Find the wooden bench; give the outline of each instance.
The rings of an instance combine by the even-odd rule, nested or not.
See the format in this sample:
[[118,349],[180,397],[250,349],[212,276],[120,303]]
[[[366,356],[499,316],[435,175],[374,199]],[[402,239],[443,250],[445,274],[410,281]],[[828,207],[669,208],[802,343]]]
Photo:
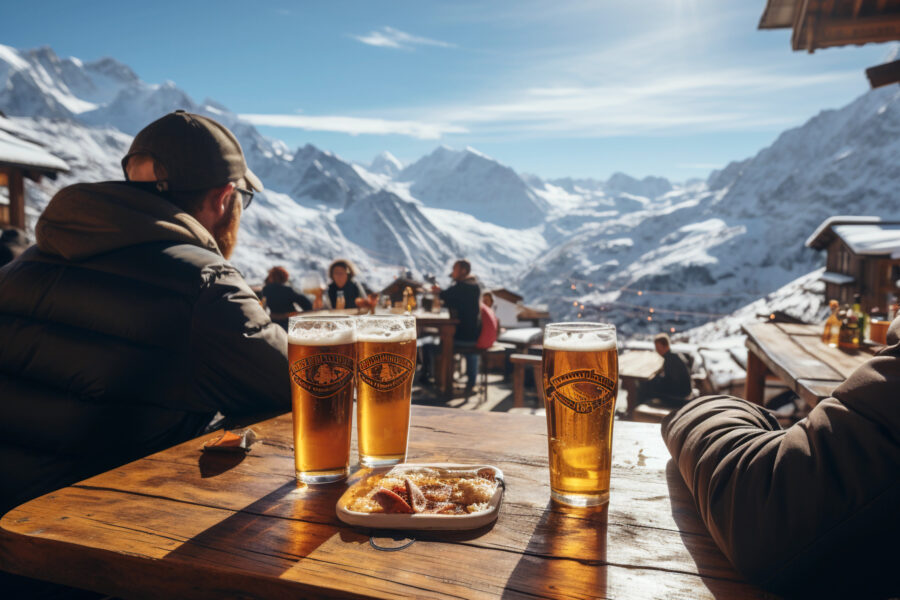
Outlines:
[[532,369],[539,402],[543,402],[544,398],[542,386],[542,357],[537,355],[523,354],[511,354],[510,361],[513,365],[513,385],[514,407],[524,407],[525,369],[530,366]]

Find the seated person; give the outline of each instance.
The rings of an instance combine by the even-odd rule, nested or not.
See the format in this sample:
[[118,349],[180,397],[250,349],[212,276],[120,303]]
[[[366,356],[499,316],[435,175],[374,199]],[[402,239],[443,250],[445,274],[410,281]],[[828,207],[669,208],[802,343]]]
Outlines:
[[683,406],[692,394],[690,369],[682,357],[671,350],[671,343],[667,334],[661,333],[654,337],[654,345],[657,353],[663,357],[663,366],[656,374],[646,381],[640,383],[637,394],[638,395],[637,404],[647,404],[656,398],[663,406],[675,408]]
[[450,277],[455,281],[448,289],[442,291],[439,287],[433,286],[433,292],[439,295],[443,305],[447,307],[452,317],[459,319],[454,336],[454,346],[456,350],[466,356],[466,374],[467,378],[466,391],[467,396],[473,390],[477,378],[479,355],[467,351],[475,348],[481,330],[480,303],[481,289],[477,279],[471,273],[471,264],[466,260],[459,260],[454,263]]
[[476,343],[476,348],[481,349],[488,349],[496,342],[499,329],[499,324],[498,319],[492,309],[493,303],[493,295],[489,292],[485,292],[482,297],[480,306],[481,328],[479,337]]
[[883,598],[900,596],[900,543],[900,406],[897,393],[900,386],[900,318],[891,323],[887,341],[890,345],[850,375],[829,397],[816,405],[805,419],[784,430],[768,410],[735,397],[719,396],[699,398],[666,417],[661,433],[712,537],[737,570],[754,583],[787,597],[832,598]]
[[[328,299],[332,308],[360,308],[369,306],[366,291],[353,279],[357,272],[355,265],[348,259],[336,259],[329,267],[329,276],[332,280],[327,290]],[[338,298],[343,298],[342,305]]]
[[285,267],[276,266],[270,270],[265,281],[265,285],[260,295],[265,307],[269,309],[272,321],[287,330],[289,317],[299,312],[312,310],[313,306],[311,301],[304,295],[297,292],[288,284],[289,274]]

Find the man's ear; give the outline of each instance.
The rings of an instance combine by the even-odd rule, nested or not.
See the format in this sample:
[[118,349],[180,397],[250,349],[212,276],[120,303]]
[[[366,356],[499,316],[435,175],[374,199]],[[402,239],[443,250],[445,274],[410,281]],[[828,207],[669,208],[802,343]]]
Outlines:
[[227,185],[217,188],[211,190],[205,201],[209,203],[210,208],[217,221],[223,217],[229,210],[230,206],[229,200],[232,196],[236,187],[234,183],[228,183]]

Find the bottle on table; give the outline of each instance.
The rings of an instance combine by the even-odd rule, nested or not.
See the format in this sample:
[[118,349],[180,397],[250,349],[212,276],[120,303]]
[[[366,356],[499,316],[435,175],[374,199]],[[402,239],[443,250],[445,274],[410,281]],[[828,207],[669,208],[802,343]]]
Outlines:
[[847,350],[854,350],[859,348],[859,324],[858,317],[850,306],[846,305],[841,310],[839,314],[841,321],[839,336],[838,347]]
[[861,303],[861,294],[856,294],[854,297],[853,309],[857,316],[859,327],[859,337],[860,343],[869,337],[868,326],[869,320],[868,316],[862,308]]
[[346,308],[346,302],[345,295],[343,290],[337,290],[336,297],[335,308],[340,310]]
[[832,347],[837,347],[838,345],[841,326],[841,321],[838,315],[840,306],[837,300],[830,300],[829,305],[831,312],[825,323],[822,342]]
[[403,292],[403,303],[405,311],[408,313],[412,312],[416,308],[416,303],[415,294],[413,290],[410,286],[406,286]]

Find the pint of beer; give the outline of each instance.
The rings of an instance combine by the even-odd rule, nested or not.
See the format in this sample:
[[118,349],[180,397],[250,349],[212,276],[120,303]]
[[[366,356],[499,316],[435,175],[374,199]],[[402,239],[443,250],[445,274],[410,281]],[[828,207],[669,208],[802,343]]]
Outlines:
[[389,315],[391,316],[364,316],[357,319],[358,392],[357,397],[357,415],[359,458],[361,465],[369,467],[380,467],[403,462],[406,457],[409,425],[412,381],[416,359],[416,326],[414,317]]
[[289,346],[288,351],[293,411],[295,469],[298,480],[308,483],[327,483],[345,478],[348,474],[351,437],[354,378],[356,367],[356,334],[355,319],[351,317],[300,317],[290,317],[288,330]]
[[609,324],[579,322],[547,325],[543,342],[543,379],[548,433],[551,497],[561,503],[574,506],[593,506],[605,504],[609,499],[612,437],[618,378],[615,326]]

